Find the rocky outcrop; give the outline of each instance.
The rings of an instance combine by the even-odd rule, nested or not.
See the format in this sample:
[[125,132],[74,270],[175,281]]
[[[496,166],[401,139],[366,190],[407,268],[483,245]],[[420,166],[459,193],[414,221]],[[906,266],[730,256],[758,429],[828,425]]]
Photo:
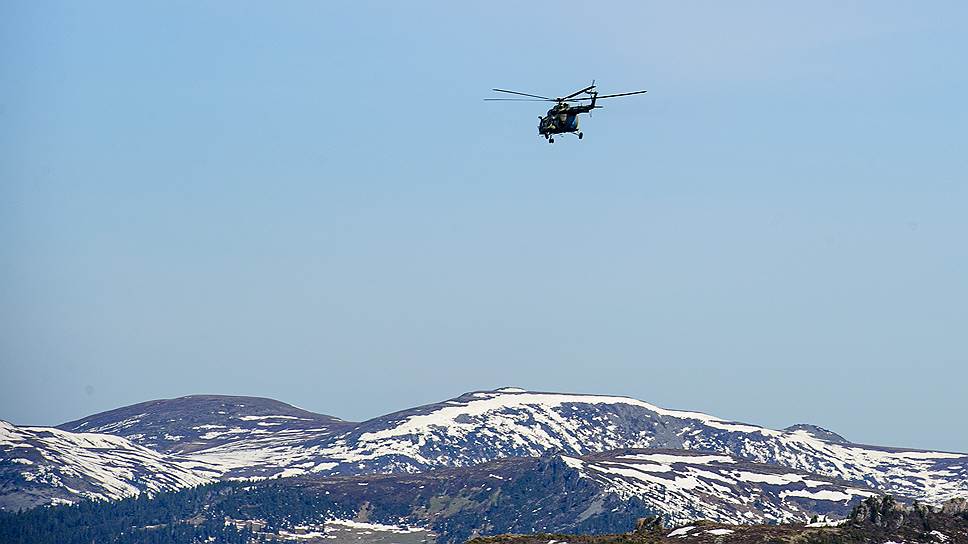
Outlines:
[[[915,501],[910,504],[899,502],[889,495],[881,497],[869,497],[856,506],[849,517],[845,530],[854,541],[876,542],[930,542],[938,544],[948,544],[968,542],[968,500],[961,498],[951,499],[938,508]],[[866,535],[862,541],[858,535]]]
[[854,524],[869,524],[890,530],[897,529],[903,525],[906,517],[914,512],[914,508],[896,502],[891,495],[880,497],[869,497],[856,506],[850,515],[850,521]]
[[968,515],[968,498],[954,498],[944,503],[941,508],[941,511],[946,514],[955,515]]

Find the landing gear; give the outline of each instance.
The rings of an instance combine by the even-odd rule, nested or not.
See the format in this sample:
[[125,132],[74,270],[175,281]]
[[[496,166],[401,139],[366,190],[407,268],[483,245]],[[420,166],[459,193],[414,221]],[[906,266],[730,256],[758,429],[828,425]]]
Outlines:
[[582,132],[578,132],[578,138],[580,141],[583,137],[583,133]]
[[553,144],[555,140],[554,139],[553,137],[549,137],[548,142],[549,140],[549,143]]

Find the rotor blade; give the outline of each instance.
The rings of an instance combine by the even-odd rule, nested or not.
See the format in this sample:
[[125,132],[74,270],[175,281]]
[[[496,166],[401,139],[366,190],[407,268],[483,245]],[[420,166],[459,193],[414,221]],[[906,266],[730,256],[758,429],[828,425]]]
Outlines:
[[566,100],[574,97],[580,94],[591,90],[595,88],[596,87],[594,84],[585,88],[575,92],[567,96],[561,98],[560,100]]
[[485,98],[484,101],[536,101],[553,102],[556,100],[550,99],[543,99],[521,98]]
[[[625,93],[621,93],[609,95],[601,95],[596,97],[597,99],[601,99],[639,94],[647,93],[646,89],[641,91],[629,92]],[[581,98],[581,100],[589,100],[592,98]]]
[[501,89],[492,89],[493,91],[518,95],[547,100],[552,100],[551,98],[542,96],[513,91]]

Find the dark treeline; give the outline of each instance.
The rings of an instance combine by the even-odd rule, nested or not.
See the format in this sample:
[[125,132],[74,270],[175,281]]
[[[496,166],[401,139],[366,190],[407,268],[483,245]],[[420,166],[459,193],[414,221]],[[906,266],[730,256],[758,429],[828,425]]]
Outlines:
[[576,523],[576,519],[595,500],[597,490],[591,482],[573,476],[558,458],[534,460],[519,477],[489,478],[491,467],[471,481],[444,473],[418,480],[377,477],[367,481],[290,478],[252,482],[221,482],[179,491],[108,502],[84,502],[72,505],[41,507],[18,513],[0,513],[0,544],[46,544],[135,543],[182,544],[207,542],[235,543],[267,541],[281,530],[290,531],[301,525],[318,526],[331,519],[354,519],[363,512],[370,522],[427,526],[437,534],[436,541],[443,544],[463,542],[483,529],[489,534],[506,532],[529,533],[564,527],[579,533],[605,533],[632,529],[637,518],[656,513],[639,499],[622,500],[611,494],[595,503],[601,512]]
[[67,544],[116,543],[177,544],[216,542],[230,544],[264,541],[252,527],[237,527],[232,523],[226,523],[226,518],[238,520],[263,520],[267,523],[262,531],[271,532],[307,523],[322,523],[333,510],[331,503],[317,500],[316,493],[307,493],[304,489],[270,485],[255,487],[234,482],[212,484],[170,493],[160,493],[149,499],[146,495],[110,502],[87,501],[72,505],[36,508],[18,513],[0,512],[0,542],[7,544]]

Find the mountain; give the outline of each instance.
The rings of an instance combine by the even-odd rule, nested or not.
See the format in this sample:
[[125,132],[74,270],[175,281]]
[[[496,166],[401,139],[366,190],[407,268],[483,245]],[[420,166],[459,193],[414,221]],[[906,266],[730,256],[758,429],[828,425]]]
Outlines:
[[[277,401],[239,397],[199,396],[149,402],[96,415],[60,426],[68,430],[94,430],[123,437],[127,444],[149,450],[178,467],[190,467],[198,479],[259,479],[305,475],[336,477],[375,474],[409,474],[444,468],[471,467],[503,458],[538,457],[554,452],[573,459],[621,449],[681,450],[724,456],[747,463],[774,465],[784,474],[812,474],[815,481],[830,481],[851,489],[887,492],[936,504],[955,496],[968,496],[968,455],[860,445],[851,443],[834,433],[812,425],[798,425],[782,431],[720,419],[703,413],[664,409],[642,401],[625,397],[534,392],[511,388],[472,392],[444,402],[408,409],[356,424],[305,411]],[[755,500],[753,482],[729,475],[715,463],[702,467],[682,461],[672,468],[719,475],[711,479],[695,478],[700,485],[664,489],[676,509],[695,503],[712,484],[725,486],[734,511],[743,512],[742,502]],[[588,479],[611,485],[616,496],[622,496],[634,480],[638,490],[657,484],[639,473],[660,477],[659,465],[625,459],[597,462],[591,459],[581,469]],[[778,521],[786,518],[784,508],[755,507]],[[71,469],[70,460],[50,461],[50,470]],[[626,470],[636,478],[618,477]],[[829,489],[830,493],[848,493],[842,489]]]
[[660,448],[693,450],[721,453],[760,463],[774,464],[840,479],[881,491],[937,502],[968,493],[968,455],[868,446],[828,440],[809,430],[777,431],[754,425],[727,421],[703,413],[663,409],[648,403],[625,397],[530,392],[506,387],[502,390],[473,392],[445,402],[402,411],[364,422],[320,452],[318,461],[332,463],[329,474],[374,472],[418,471],[441,466],[465,466],[505,456],[535,456],[551,450],[580,455],[622,448]]
[[211,395],[194,395],[185,397],[149,401],[97,414],[60,425],[56,428],[72,432],[104,433],[124,437],[145,447],[161,452],[178,454],[213,448],[224,444],[279,433],[304,433],[323,437],[349,429],[357,425],[331,416],[310,412],[276,400],[254,397]]
[[581,457],[562,456],[562,461],[582,478],[595,482],[602,496],[613,495],[625,501],[637,499],[647,506],[650,513],[662,514],[667,521],[678,524],[699,518],[737,524],[803,521],[816,514],[842,517],[848,513],[851,507],[865,497],[876,495],[875,491],[830,478],[769,464],[753,463],[733,456],[676,450],[624,450]]
[[390,474],[326,477],[315,475],[251,482],[223,482],[211,487],[185,490],[153,500],[116,503],[85,514],[82,508],[63,514],[80,518],[74,523],[86,527],[117,518],[125,520],[118,530],[153,531],[196,524],[217,531],[217,526],[252,527],[271,540],[334,538],[332,525],[355,525],[367,531],[386,531],[395,543],[404,534],[421,533],[441,544],[461,542],[475,535],[508,533],[555,532],[603,533],[633,529],[636,518],[669,511],[668,522],[684,522],[698,517],[731,523],[758,523],[791,520],[804,521],[817,514],[844,516],[870,492],[820,477],[725,456],[678,451],[624,450],[579,458],[558,454],[535,458],[505,458],[467,467],[439,469],[416,474]]
[[19,427],[0,420],[0,510],[14,510],[46,504],[70,503],[85,499],[103,500],[124,498],[146,492],[156,492],[193,486],[213,481],[214,474],[192,461],[175,458],[134,444],[123,438],[103,434],[73,433],[47,427]]
[[769,465],[753,463],[728,456],[672,450],[642,450],[630,449],[577,457],[558,454],[541,457],[507,458],[465,467],[433,470],[421,473],[338,477],[304,476],[257,484],[254,489],[292,488],[312,495],[311,503],[326,513],[324,517],[353,517],[364,511],[368,520],[428,528],[443,536],[444,541],[461,541],[476,533],[553,531],[600,532],[633,526],[635,518],[659,513],[675,523],[700,518],[732,523],[758,523],[807,520],[816,514],[844,517],[857,502],[876,493],[827,478]]

